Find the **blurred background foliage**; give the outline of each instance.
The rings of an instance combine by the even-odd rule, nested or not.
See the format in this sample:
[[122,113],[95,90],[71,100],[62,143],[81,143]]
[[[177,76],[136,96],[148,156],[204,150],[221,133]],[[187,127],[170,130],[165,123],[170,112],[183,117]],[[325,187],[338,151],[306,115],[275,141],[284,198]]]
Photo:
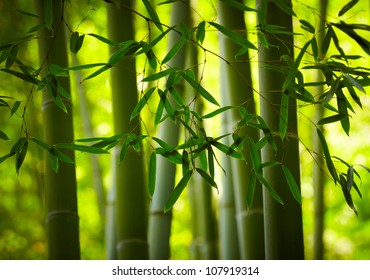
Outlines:
[[[19,174],[16,174],[13,160],[3,162],[0,166],[0,259],[47,259],[44,192],[43,183],[43,162],[42,151],[30,144],[30,150]],[[358,199],[355,195],[355,203],[359,213],[358,218],[346,204],[340,189],[327,179],[325,189],[326,204],[324,242],[326,259],[370,259],[370,234],[370,194],[369,190],[370,174],[361,171],[363,199]],[[87,82],[80,83],[81,77],[86,77],[90,72],[86,70],[81,73],[72,73],[72,89],[74,108],[75,135],[77,139],[87,137],[89,133],[95,137],[113,135],[110,84],[108,71]],[[82,259],[105,259],[105,218],[99,211],[98,197],[95,190],[90,154],[76,152],[76,159],[80,224],[81,253]],[[363,110],[357,110],[351,121],[351,132],[348,138],[336,123],[327,127],[327,138],[333,154],[349,162],[369,166],[369,151],[370,115],[368,111],[370,101],[368,96],[362,96]],[[107,20],[104,0],[70,1],[65,4],[66,21],[71,31],[77,31],[81,34],[95,33],[106,37]],[[0,2],[0,41],[6,40],[24,35],[32,26],[36,25],[36,20],[23,14],[19,10],[35,13],[32,1],[21,0]],[[171,259],[189,259],[192,239],[190,206],[185,192],[173,208],[173,223],[171,239]],[[303,211],[306,259],[312,258],[313,213],[312,158],[303,145],[301,146]],[[82,50],[70,60],[71,65],[104,62],[109,58],[109,51],[106,45],[90,36],[86,36]],[[17,100],[25,101],[32,87],[7,74],[0,72],[0,95],[11,95]],[[21,125],[21,110],[11,117],[9,108],[0,107],[0,129],[4,131],[12,141],[16,141]],[[31,134],[41,136],[41,97],[37,93],[27,107],[26,118],[27,127]],[[203,75],[208,90],[219,97],[219,81],[219,59],[208,55]],[[313,116],[313,106],[299,108],[299,131],[301,140],[307,147],[311,147],[312,135],[310,120]],[[206,20],[217,20],[216,1],[194,1],[194,13],[195,21]],[[318,20],[312,9],[318,9],[318,1],[293,1],[294,9],[298,15],[316,26]],[[369,1],[361,1],[347,16],[349,22],[369,24]],[[338,32],[339,39],[346,53],[363,55],[360,64],[369,66],[368,56],[346,36]],[[110,156],[104,155],[97,158],[101,172],[101,178],[106,194],[111,184]],[[20,54],[22,59],[33,65],[37,64],[37,44],[34,40],[21,46]],[[137,40],[144,39],[148,33],[147,21],[137,16]],[[147,129],[152,135],[155,131],[150,112],[151,104],[157,104],[153,99],[142,116]],[[204,47],[217,51],[218,41],[216,32],[208,32]],[[302,46],[310,37],[300,27],[299,22],[295,22],[295,30],[303,35],[295,36],[295,44]],[[163,23],[169,23],[169,5],[161,5],[156,8]],[[337,1],[329,1],[328,20],[337,21]],[[257,41],[255,32],[255,18],[247,16],[246,20],[250,28],[249,39],[253,42]],[[139,82],[145,70],[145,63],[139,59],[137,64]],[[12,144],[0,141],[0,155],[6,154]],[[155,47],[160,57],[166,49],[165,40]],[[216,131],[220,129],[217,118],[206,124]],[[255,72],[257,67],[257,54],[251,52],[251,62]],[[91,132],[87,128],[82,114],[87,114],[91,122]],[[85,100],[87,112],[80,106],[81,94]],[[138,10],[144,11],[141,1],[136,1]],[[248,0],[246,4],[252,8],[255,2]],[[223,174],[218,174],[218,180],[221,184]],[[218,201],[219,197],[214,191],[214,200]],[[200,52],[200,62],[205,59]],[[158,32],[153,28],[152,33]]]

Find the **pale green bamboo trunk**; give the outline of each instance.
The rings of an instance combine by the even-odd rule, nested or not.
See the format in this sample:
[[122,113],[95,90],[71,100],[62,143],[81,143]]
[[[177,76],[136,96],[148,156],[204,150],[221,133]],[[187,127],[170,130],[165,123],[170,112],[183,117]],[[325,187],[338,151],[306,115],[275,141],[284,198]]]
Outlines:
[[[47,156],[45,160],[45,184],[46,190],[49,255],[49,259],[80,259],[79,230],[79,219],[77,211],[77,200],[75,167],[59,161],[59,169],[58,173],[54,172]],[[51,27],[51,31],[45,31],[39,40],[40,52],[40,60],[45,73],[47,67],[51,64],[55,64],[61,67],[68,67],[67,45],[65,34],[65,24],[62,20],[62,0],[52,1],[52,13],[53,19]],[[55,104],[51,92],[45,92],[43,96],[43,116],[45,141],[50,144],[61,143],[70,143],[74,140],[73,131],[72,107],[69,102],[65,102],[68,111],[68,115]],[[59,78],[60,85],[68,92],[70,91],[70,86],[68,78]],[[39,13],[43,15],[45,1],[37,1]],[[74,153],[65,152],[69,157],[74,158]]]
[[[164,207],[175,185],[175,180],[176,166],[163,157],[158,156],[157,160],[156,179],[156,189],[153,196],[150,209],[149,232],[149,253],[150,259],[168,259],[170,256],[170,247],[169,243],[171,232],[172,211],[164,212]],[[178,144],[179,134],[179,126],[168,118],[159,125],[158,137],[174,147]],[[181,23],[186,23],[189,17],[189,0],[182,2],[177,2],[172,4],[171,17],[171,26],[177,25]],[[185,48],[183,48],[167,63],[171,67],[178,67],[183,70],[185,63]],[[180,39],[179,34],[171,31],[169,35],[168,49],[170,50],[177,42]],[[180,93],[183,92],[183,83],[176,88]]]
[[[262,192],[261,185],[257,183],[254,200],[253,207],[248,208],[247,203],[247,190],[251,176],[253,171],[248,149],[247,143],[245,143],[243,153],[247,162],[234,159],[230,159],[232,168],[233,185],[235,196],[236,218],[240,251],[240,257],[243,259],[264,259],[264,234],[263,213]],[[248,53],[241,56],[234,57],[241,47],[227,38],[221,36],[221,56],[228,60],[231,64],[222,68],[221,79],[221,83],[225,83],[223,94],[230,94],[230,99],[231,105],[238,106],[243,105],[249,114],[255,114],[255,107],[251,77],[249,58]],[[235,32],[246,32],[246,27],[244,19],[244,13],[230,5],[225,1],[219,1],[219,19],[221,24],[227,28]],[[247,136],[255,142],[258,142],[259,132],[254,128],[245,127],[238,132],[240,136]],[[237,122],[240,118],[238,111],[234,110],[230,117],[232,126],[228,125],[230,130],[236,126]],[[223,96],[224,100],[227,97]]]
[[[278,35],[274,34],[274,37],[270,36],[267,38],[269,43],[275,45],[267,49],[260,45],[258,57],[260,65],[259,71],[261,102],[261,115],[275,136],[278,151],[277,153],[268,145],[262,149],[261,157],[263,162],[276,161],[280,162],[290,169],[297,184],[300,185],[300,175],[299,152],[297,133],[297,123],[296,100],[291,98],[289,102],[289,111],[288,132],[286,138],[282,141],[279,135],[279,116],[282,93],[282,88],[285,77],[281,74],[263,67],[263,64],[284,62],[280,59],[282,55],[288,55],[293,58],[293,35]],[[301,205],[295,201],[291,193],[280,165],[272,168],[265,168],[263,173],[264,177],[280,196],[284,202],[284,207],[273,198],[268,190],[264,188],[265,241],[266,255],[266,259],[304,259],[302,219],[302,212]],[[288,32],[292,30],[292,17],[285,13],[276,6],[273,1],[267,1],[266,23],[285,27]],[[264,1],[258,0],[258,9]],[[285,3],[291,4],[290,1]]]
[[[117,208],[117,223],[118,233],[117,237],[118,241],[117,247],[119,259],[148,259],[147,230],[147,207],[145,175],[142,156],[137,153],[130,147],[123,162],[119,163],[118,157],[113,167],[116,168]],[[112,97],[114,124],[114,130],[116,134],[134,132],[139,135],[141,131],[138,117],[130,122],[130,116],[138,100],[135,60],[131,57],[126,57],[118,64],[112,68],[111,73]],[[108,12],[108,28],[109,38],[114,41],[120,42],[134,39],[133,15],[129,10],[111,4],[107,6]],[[121,1],[122,6],[132,8],[133,1]]]
[[[324,194],[325,176],[322,169],[325,165],[324,160],[322,156],[323,152],[321,143],[315,130],[313,133],[313,148],[316,155],[313,170],[314,198],[314,254],[313,259],[323,259],[324,249],[323,237],[324,229],[324,213],[325,209],[324,198]],[[320,21],[318,37],[317,39],[318,43],[318,48],[320,51],[325,35],[325,29],[326,22],[328,0],[320,0]],[[322,119],[324,114],[324,109],[322,105],[316,105],[314,117],[315,123]],[[323,81],[323,76],[321,72],[317,71],[317,81]],[[317,92],[318,95],[323,93],[324,87],[318,87]],[[324,134],[324,129],[321,125],[320,129]],[[325,54],[320,54],[320,57],[324,58]]]

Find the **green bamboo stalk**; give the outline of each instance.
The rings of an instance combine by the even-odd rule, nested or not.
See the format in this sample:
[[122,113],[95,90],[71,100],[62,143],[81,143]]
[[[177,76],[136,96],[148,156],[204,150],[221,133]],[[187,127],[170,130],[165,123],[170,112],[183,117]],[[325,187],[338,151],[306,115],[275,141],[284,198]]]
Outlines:
[[[174,164],[169,162],[163,157],[157,157],[156,182],[156,189],[154,193],[150,208],[149,231],[149,253],[150,259],[168,259],[170,256],[170,247],[169,243],[171,231],[172,210],[164,212],[164,207],[175,185],[175,178],[176,168]],[[161,123],[159,128],[158,137],[167,143],[174,146],[178,145],[179,133],[179,126],[168,118]],[[171,13],[171,27],[187,21],[190,13],[189,8],[189,0],[172,3]],[[167,63],[171,67],[178,67],[183,70],[185,63],[185,48],[183,48]],[[169,51],[177,42],[181,36],[174,32],[170,32],[168,45]],[[177,90],[183,93],[182,83]]]
[[[116,183],[117,193],[117,204],[118,242],[117,247],[119,259],[148,259],[147,230],[147,210],[146,187],[143,159],[133,148],[129,147],[127,151],[125,159],[120,164],[117,157],[114,167],[117,177]],[[118,64],[112,68],[111,73],[112,95],[114,126],[114,130],[116,134],[123,133],[135,132],[139,135],[141,134],[140,123],[138,117],[130,122],[130,116],[138,101],[135,60],[131,57],[126,57]],[[108,28],[109,38],[114,41],[121,42],[134,39],[133,15],[129,10],[110,4],[107,6],[108,14]],[[132,8],[133,1],[121,1],[122,6]]]
[[[234,159],[230,159],[232,168],[233,184],[235,199],[238,235],[240,250],[240,257],[243,259],[264,259],[264,233],[263,214],[262,189],[260,183],[256,187],[253,206],[249,209],[246,201],[249,182],[253,172],[248,149],[248,145],[244,145],[243,153],[246,159],[246,162]],[[225,83],[224,90],[226,86],[228,88],[221,93],[230,95],[230,104],[222,104],[225,105],[244,106],[249,114],[255,114],[255,105],[254,101],[249,57],[248,53],[235,58],[235,54],[239,51],[240,46],[226,37],[220,37],[221,52],[221,56],[231,63],[227,67],[223,67],[221,75],[221,83]],[[246,27],[244,19],[244,13],[230,5],[225,1],[220,0],[219,3],[219,19],[221,24],[225,27],[235,32],[246,32]],[[242,136],[247,136],[255,142],[258,142],[259,132],[255,128],[243,127],[238,133]],[[230,118],[235,127],[236,123],[240,115],[236,109],[231,114]],[[224,99],[228,98],[223,96]]]
[[[322,156],[323,152],[321,143],[316,132],[312,134],[313,136],[313,146],[315,162],[313,169],[314,200],[314,231],[313,242],[314,254],[313,259],[323,259],[324,249],[323,235],[324,231],[324,213],[325,209],[324,198],[324,193],[325,177],[322,169],[325,165],[324,160]],[[320,22],[317,43],[318,41],[318,48],[320,51],[324,40],[328,1],[326,0],[320,0]],[[323,105],[319,104],[315,106],[314,122],[316,123],[323,118],[324,112]],[[321,81],[324,79],[322,75],[321,71],[317,71],[317,81]],[[317,93],[321,94],[325,88],[321,87],[317,87]],[[324,127],[321,125],[320,129],[324,134]],[[324,57],[326,54],[320,54],[320,57]]]
[[[45,159],[45,183],[46,189],[49,254],[49,259],[80,259],[79,230],[79,220],[77,210],[77,199],[75,167],[62,162],[59,163],[59,169],[58,173],[54,172],[51,166],[50,161]],[[50,30],[45,30],[39,40],[40,54],[40,60],[45,74],[47,67],[51,64],[55,64],[61,67],[68,67],[68,58],[66,49],[65,26],[63,20],[63,1],[39,0],[37,4],[39,12],[45,20],[52,18]],[[74,140],[73,131],[72,103],[64,101],[68,111],[68,115],[54,103],[52,93],[46,91],[43,96],[43,116],[45,141],[50,144],[61,143],[70,143]],[[70,91],[70,84],[68,78],[59,78],[60,85],[68,92]],[[70,158],[74,158],[73,152],[65,152]],[[52,5],[51,11],[44,8]]]
[[[281,56],[285,54],[293,57],[293,35],[286,35],[274,34],[274,37],[268,37],[268,42],[273,45],[268,49],[260,45],[258,59],[259,57],[260,101],[261,115],[273,133],[277,146],[277,153],[268,145],[262,149],[261,156],[263,162],[276,161],[280,162],[290,170],[298,186],[300,186],[300,172],[296,106],[296,101],[293,97],[289,99],[288,127],[288,132],[286,137],[283,141],[279,136],[279,113],[281,104],[283,81],[284,83],[285,76],[262,65],[272,63],[279,63]],[[263,175],[266,180],[282,199],[285,205],[283,206],[277,202],[265,187],[263,191],[264,203],[265,229],[265,237],[266,259],[304,259],[302,219],[302,211],[301,206],[298,202],[294,200],[280,166],[277,167],[265,168]],[[266,12],[265,19],[267,24],[276,25],[285,27],[285,31],[292,32],[292,17],[284,12],[272,1],[257,0],[258,9],[261,11],[261,7],[265,4]],[[286,5],[291,5],[291,1],[286,1]],[[259,20],[263,19],[264,15],[260,15]]]

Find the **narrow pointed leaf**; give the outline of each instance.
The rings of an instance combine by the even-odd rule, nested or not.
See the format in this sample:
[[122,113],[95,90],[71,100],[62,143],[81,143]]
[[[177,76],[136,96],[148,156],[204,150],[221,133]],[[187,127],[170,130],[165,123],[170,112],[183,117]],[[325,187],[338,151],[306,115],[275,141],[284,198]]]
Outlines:
[[131,112],[130,120],[134,119],[137,115],[139,115],[144,106],[146,105],[149,99],[155,90],[156,88],[153,87],[148,90],[147,91],[143,96],[135,107],[132,113]]
[[162,60],[161,63],[162,64],[164,64],[171,60],[181,49],[187,42],[187,40],[183,37],[181,37],[181,38],[171,49]]
[[208,152],[208,167],[209,173],[212,179],[213,181],[215,176],[214,157],[214,154],[211,146],[208,146],[207,150]]
[[283,165],[282,167],[283,171],[284,174],[291,192],[295,200],[300,204],[302,204],[302,200],[301,193],[299,187],[296,182],[293,176],[290,171],[287,167]]
[[238,152],[234,149],[233,149],[222,143],[216,141],[212,141],[211,144],[222,152],[231,157],[238,159],[244,159],[243,155]]
[[1,130],[0,131],[0,139],[3,140],[7,140],[5,141],[9,140],[8,136]]
[[248,138],[248,142],[250,154],[252,164],[254,171],[258,174],[262,175],[262,171],[260,155],[255,143],[254,142],[251,138]]
[[9,158],[15,155],[15,153],[10,153],[5,155],[1,157],[0,158],[0,164]]
[[211,118],[215,116],[228,110],[236,108],[233,106],[224,106],[226,107],[222,107],[214,111],[203,116],[202,115],[202,119],[206,119]]
[[357,216],[358,216],[358,213],[356,208],[353,202],[353,200],[350,192],[347,188],[347,182],[345,178],[341,173],[340,175],[340,182],[339,180],[342,190],[342,191],[348,206],[354,211]]
[[272,196],[279,204],[284,205],[284,203],[280,197],[275,190],[262,175],[258,174],[256,174],[256,175],[258,179],[265,188],[266,186],[266,188]]
[[102,42],[111,46],[116,46],[117,44],[117,43],[106,38],[102,36],[97,34],[90,33],[86,35],[88,35],[94,37]]
[[348,74],[344,74],[344,78],[351,84],[359,90],[364,93],[365,93],[365,89],[363,87],[357,80]]
[[347,182],[346,187],[348,191],[350,191],[354,183],[354,177],[353,179],[354,170],[353,166],[349,166],[348,170],[347,171]]
[[103,149],[91,146],[87,146],[75,144],[63,143],[58,143],[54,145],[57,148],[71,150],[85,152],[95,154],[105,154],[109,153],[109,152]]
[[155,190],[156,176],[156,154],[154,150],[151,154],[150,159],[148,173],[148,189],[150,197],[154,197],[153,196]]
[[247,204],[248,208],[251,208],[253,206],[254,194],[255,194],[256,182],[257,178],[255,174],[252,174],[249,180],[247,192]]
[[28,140],[24,141],[22,146],[20,150],[16,153],[16,162],[15,160],[16,168],[16,172],[19,173],[19,171],[23,163],[27,153],[28,149]]
[[25,73],[15,71],[11,69],[0,69],[2,71],[10,74],[25,81],[25,82],[29,82],[37,85],[38,83],[39,85],[40,81],[32,76],[31,75],[23,74]]
[[136,55],[137,55],[148,52],[150,50],[152,50],[155,45],[160,42],[163,38],[169,31],[173,29],[173,27],[172,27],[163,32],[157,37],[149,43],[145,44],[145,42],[142,46],[142,49],[137,52]]
[[327,143],[325,137],[322,132],[318,129],[317,130],[318,136],[322,146],[324,154],[327,167],[335,183],[339,181],[338,175],[331,157]]
[[85,78],[82,80],[84,81],[95,77],[104,72],[108,70],[113,66],[111,65],[106,65],[102,67]]
[[279,132],[281,139],[284,139],[286,135],[288,126],[288,122],[289,104],[289,98],[290,98],[288,94],[283,93],[282,95],[280,108],[279,121]]
[[200,22],[197,28],[196,34],[196,38],[197,42],[200,42],[198,43],[202,44],[205,38],[205,23],[207,22],[203,21],[201,22]]
[[163,28],[159,18],[158,15],[155,10],[151,4],[149,0],[142,0],[142,1],[145,6],[148,13],[150,17],[151,18],[158,29],[163,32]]
[[358,0],[353,0],[351,1],[341,8],[342,9],[338,12],[338,16],[342,16],[343,15],[348,11],[355,5],[360,1]]
[[344,115],[336,114],[338,115],[335,115],[323,118],[324,119],[319,120],[317,124],[320,125],[322,125],[335,122],[339,121],[345,117],[348,117]]
[[186,71],[187,72],[182,72],[181,74],[186,81],[193,87],[193,89],[197,92],[204,98],[211,103],[215,105],[220,106],[216,99],[205,89],[196,81],[190,76],[192,72],[190,72],[190,73]]
[[302,28],[313,34],[315,34],[315,29],[308,21],[304,20],[300,20],[301,25],[302,23]]
[[154,74],[146,77],[141,81],[145,82],[149,82],[158,80],[169,75],[175,71],[177,70],[174,68],[169,68],[165,70]]
[[165,205],[164,212],[168,212],[173,206],[176,202],[187,185],[193,173],[192,170],[189,170],[182,178],[176,186],[172,192],[168,200]]
[[202,169],[200,168],[196,168],[196,170],[207,183],[211,186],[216,188],[217,190],[218,188],[216,183],[209,174]]
[[77,71],[87,69],[94,68],[100,66],[108,66],[108,64],[106,63],[93,63],[91,64],[85,64],[81,65],[73,66],[66,68],[68,70]]

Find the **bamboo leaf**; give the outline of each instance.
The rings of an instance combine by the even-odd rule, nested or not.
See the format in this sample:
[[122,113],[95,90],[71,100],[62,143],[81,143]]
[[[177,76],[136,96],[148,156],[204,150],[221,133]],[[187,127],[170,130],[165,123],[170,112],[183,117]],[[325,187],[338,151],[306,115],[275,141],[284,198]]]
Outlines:
[[77,71],[81,70],[93,68],[100,66],[110,66],[106,63],[94,63],[90,64],[86,64],[74,66],[72,66],[64,69],[67,70]]
[[183,37],[181,37],[181,38],[171,49],[162,60],[161,63],[162,64],[164,64],[171,60],[180,50],[187,42],[187,40]]
[[360,1],[358,0],[353,0],[351,1],[341,8],[342,9],[338,12],[338,16],[342,16],[343,15],[348,11],[355,5]]
[[338,115],[335,115],[323,118],[324,119],[319,120],[317,124],[320,125],[322,125],[335,122],[339,121],[345,117],[348,117],[344,115],[336,114]]
[[53,151],[50,151],[49,154],[50,163],[52,168],[55,173],[57,173],[59,169],[59,161],[58,157],[54,154],[53,155]]
[[15,153],[10,153],[5,155],[1,157],[0,158],[0,164],[9,158],[15,155]]
[[296,16],[296,15],[293,10],[291,6],[289,4],[288,5],[286,1],[282,0],[275,0],[274,2],[282,11],[291,16]]
[[340,120],[343,130],[347,133],[345,134],[349,135],[350,127],[350,122],[349,120],[347,107],[349,103],[348,103],[347,99],[344,94],[342,90],[343,89],[338,89],[337,92],[337,103],[339,115],[343,115],[344,117]]
[[203,116],[202,115],[202,119],[206,119],[211,118],[215,116],[228,110],[236,108],[233,106],[224,106],[226,107],[222,107],[210,113]]
[[120,62],[127,53],[128,53],[139,46],[139,43],[136,42],[132,40],[130,40],[120,44],[120,48],[112,54],[108,61],[109,66],[110,65],[114,65]]
[[106,65],[102,67],[85,78],[82,80],[85,81],[89,79],[93,78],[104,72],[108,70],[113,66],[111,65]]
[[1,130],[0,131],[0,138],[1,140],[5,140],[5,141],[9,140],[8,136]]
[[111,46],[115,46],[119,43],[117,43],[106,38],[100,35],[92,33],[88,33],[90,34],[86,34],[93,37],[101,41],[102,42]]
[[151,4],[148,0],[142,0],[142,1],[145,6],[148,13],[150,17],[151,18],[158,29],[163,32],[163,28],[159,18],[155,10]]
[[299,20],[302,25],[300,26],[304,29],[313,34],[315,34],[315,29],[308,21],[304,20]]
[[250,154],[252,164],[254,171],[258,174],[262,175],[262,171],[260,155],[256,145],[252,139],[250,138],[248,138],[248,142]]
[[148,90],[147,91],[143,96],[135,107],[130,117],[130,121],[136,117],[138,115],[139,115],[144,106],[146,105],[149,99],[155,90],[157,88],[153,87]]
[[325,157],[326,164],[329,171],[335,183],[339,181],[336,169],[332,160],[329,150],[326,140],[322,132],[318,129],[317,130],[318,136],[322,146]]
[[19,171],[23,163],[27,153],[28,149],[28,142],[26,139],[23,143],[20,149],[16,154],[16,158],[15,162],[16,166],[16,171],[18,175],[19,173]]
[[187,151],[185,150],[183,150],[182,157],[182,171],[183,177],[190,169],[190,163]]
[[17,9],[16,10],[16,11],[26,16],[37,18],[40,18],[38,15],[30,13],[30,12]]
[[[208,155],[208,167],[209,173],[213,181],[214,179],[215,174],[214,159],[214,154],[211,146],[208,146],[207,149],[208,153],[207,157]],[[216,187],[217,189],[217,186]]]
[[41,82],[39,80],[30,75],[25,74],[21,72],[19,72],[9,69],[0,69],[2,71],[10,74],[25,81],[25,82],[29,82],[37,85]]
[[130,144],[130,140],[128,136],[123,143],[121,148],[120,155],[120,161],[121,163],[124,159],[127,152],[127,150]]
[[288,126],[288,122],[289,106],[289,98],[290,98],[288,94],[283,93],[282,95],[280,108],[279,121],[279,132],[281,139],[284,139],[286,135]]
[[347,188],[347,182],[345,178],[341,173],[340,175],[340,183],[342,190],[344,196],[348,206],[354,211],[357,216],[358,216],[358,213],[356,208],[353,202],[352,196]]
[[204,98],[211,103],[215,105],[220,106],[216,99],[205,89],[199,83],[193,79],[191,75],[193,73],[190,71],[184,71],[186,72],[182,72],[181,74],[186,81],[191,85],[196,92],[197,92]]
[[153,151],[151,154],[150,159],[148,173],[148,189],[150,197],[154,197],[153,196],[155,190],[156,178],[156,153]]
[[148,44],[144,43],[142,45],[142,49],[137,52],[136,55],[137,55],[148,52],[150,50],[152,50],[155,45],[162,40],[165,35],[171,30],[175,27],[172,27],[163,32],[157,37],[149,43]]
[[101,148],[97,148],[97,147],[81,145],[77,144],[63,143],[58,143],[54,145],[55,148],[71,150],[85,152],[95,154],[105,154],[109,153],[109,152]]
[[81,35],[81,37],[77,31],[73,33],[72,32],[70,43],[70,51],[75,54],[81,49],[84,39],[85,35]]
[[48,144],[45,142],[35,137],[32,137],[29,139],[47,151],[50,152],[50,151],[52,147]]
[[215,141],[213,141],[210,143],[222,152],[231,157],[238,159],[244,159],[243,155],[238,152],[234,149],[233,149],[222,143]]
[[155,115],[154,121],[154,125],[156,126],[164,120],[162,118],[164,109],[164,104],[161,98],[158,103],[158,104]]
[[258,179],[265,188],[266,186],[266,188],[272,196],[279,204],[284,205],[284,203],[280,197],[275,190],[262,175],[258,174],[256,174],[256,175]]
[[291,192],[295,200],[300,204],[302,204],[302,200],[301,193],[299,187],[296,182],[293,176],[290,171],[286,166],[282,165],[283,172],[286,179]]
[[205,23],[207,22],[203,21],[201,22],[200,22],[197,28],[196,34],[196,38],[197,42],[200,42],[198,43],[202,44],[205,38]]
[[17,111],[18,110],[21,103],[21,101],[17,101],[19,100],[15,101],[13,107],[11,109],[11,116],[13,116]]
[[352,85],[362,92],[365,93],[365,90],[359,82],[354,78],[348,74],[344,74],[344,78]]
[[206,172],[202,169],[200,168],[196,168],[196,170],[207,183],[213,187],[217,189],[218,189],[217,184],[211,176]]
[[141,81],[145,82],[149,82],[158,80],[169,75],[175,71],[176,71],[176,68],[169,68],[165,70],[151,75],[146,77]]
[[249,7],[238,1],[234,0],[222,0],[222,1],[227,3],[227,4],[236,8],[242,11],[249,12],[257,12],[257,10]]
[[315,61],[318,61],[319,57],[319,54],[317,41],[315,37],[313,37],[313,39],[311,41],[311,46],[313,54]]
[[329,48],[331,40],[333,36],[333,32],[334,34],[333,28],[329,25],[328,24],[328,29],[324,38],[321,48],[321,53],[325,56]]
[[56,149],[54,148],[56,147],[52,147],[53,155],[55,155],[58,159],[59,160],[60,160],[66,163],[70,164],[74,164],[74,160],[68,156],[64,153]]
[[189,170],[183,177],[176,186],[172,192],[169,198],[166,203],[164,208],[164,212],[168,212],[173,206],[176,202],[187,185],[193,173],[192,170]]
[[226,36],[236,43],[243,47],[250,49],[254,49],[257,50],[256,46],[247,40],[246,38],[227,28],[214,22],[209,22],[209,24],[213,26]]
[[350,166],[349,167],[347,171],[347,178],[346,187],[349,192],[350,192],[352,187],[354,184],[354,177],[353,179],[354,169],[352,165]]

